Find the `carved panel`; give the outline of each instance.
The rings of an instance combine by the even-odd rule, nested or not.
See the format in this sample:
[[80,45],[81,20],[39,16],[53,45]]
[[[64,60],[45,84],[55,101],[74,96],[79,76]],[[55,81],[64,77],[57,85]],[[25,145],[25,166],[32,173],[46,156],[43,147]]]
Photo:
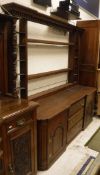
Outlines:
[[59,154],[57,153],[63,148],[64,140],[64,131],[65,133],[63,126],[60,126],[56,128],[52,134],[49,139],[49,160],[51,158],[52,159],[55,154]]
[[57,156],[59,156],[61,152],[63,152],[66,146],[67,140],[67,130],[66,132],[67,128],[66,130],[67,126],[67,112],[65,109],[65,111],[56,116],[49,121],[48,132],[48,143],[49,141],[48,148],[48,160],[50,163],[55,160]]
[[31,174],[32,170],[31,159],[31,135],[30,131],[20,136],[15,139],[12,140],[11,143],[12,159],[13,167],[15,174],[16,175],[26,175]]

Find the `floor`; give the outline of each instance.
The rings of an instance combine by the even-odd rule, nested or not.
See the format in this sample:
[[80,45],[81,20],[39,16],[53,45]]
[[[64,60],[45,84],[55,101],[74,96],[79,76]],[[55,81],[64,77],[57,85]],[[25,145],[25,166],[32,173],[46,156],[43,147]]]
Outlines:
[[68,146],[66,150],[62,155],[52,166],[49,170],[45,171],[38,171],[37,175],[71,175],[77,165],[84,159],[89,156],[94,156],[95,158],[98,154],[99,153],[95,151],[90,149],[89,148],[84,146],[91,137],[100,126],[100,118],[94,117],[93,120],[90,125],[75,138]]

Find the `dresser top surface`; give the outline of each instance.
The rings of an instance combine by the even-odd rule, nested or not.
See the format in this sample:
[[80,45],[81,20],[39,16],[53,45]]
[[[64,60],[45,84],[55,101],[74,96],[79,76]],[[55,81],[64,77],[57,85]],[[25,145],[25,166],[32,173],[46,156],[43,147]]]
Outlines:
[[40,120],[44,120],[49,119],[63,111],[68,109],[70,106],[83,98],[87,95],[89,95],[97,90],[95,89],[97,88],[82,86],[76,85],[78,86],[75,86],[71,88],[60,91],[54,94],[43,98],[39,100],[36,101],[38,102],[40,106],[38,107],[37,114],[37,119]]
[[22,99],[16,99],[8,97],[0,96],[0,123],[5,120],[9,118],[10,117],[15,116],[27,111],[35,109],[38,105],[37,103],[30,101],[30,102],[26,100]]

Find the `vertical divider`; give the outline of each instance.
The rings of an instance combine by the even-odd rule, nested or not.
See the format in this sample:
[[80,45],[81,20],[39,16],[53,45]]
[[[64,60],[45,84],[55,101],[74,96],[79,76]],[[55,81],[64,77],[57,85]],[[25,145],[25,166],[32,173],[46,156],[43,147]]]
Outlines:
[[27,66],[27,20],[23,19],[20,19],[19,26],[19,53],[20,69],[20,96],[21,98],[25,98],[26,99],[28,95],[27,96],[28,92],[28,80],[27,76],[28,78],[27,73],[28,75]]

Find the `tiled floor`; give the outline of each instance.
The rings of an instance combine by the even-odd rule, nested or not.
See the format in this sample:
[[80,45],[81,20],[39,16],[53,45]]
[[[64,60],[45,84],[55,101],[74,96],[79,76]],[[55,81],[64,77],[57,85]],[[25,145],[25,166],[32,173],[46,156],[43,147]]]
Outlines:
[[49,170],[45,171],[38,171],[37,175],[71,175],[71,173],[73,170],[79,163],[83,159],[87,156],[88,157],[90,155],[96,157],[98,153],[98,152],[92,150],[87,147],[84,146],[85,144],[91,137],[100,126],[100,118],[93,118],[93,120],[90,125],[75,138],[68,146],[66,150],[62,155],[53,165]]

